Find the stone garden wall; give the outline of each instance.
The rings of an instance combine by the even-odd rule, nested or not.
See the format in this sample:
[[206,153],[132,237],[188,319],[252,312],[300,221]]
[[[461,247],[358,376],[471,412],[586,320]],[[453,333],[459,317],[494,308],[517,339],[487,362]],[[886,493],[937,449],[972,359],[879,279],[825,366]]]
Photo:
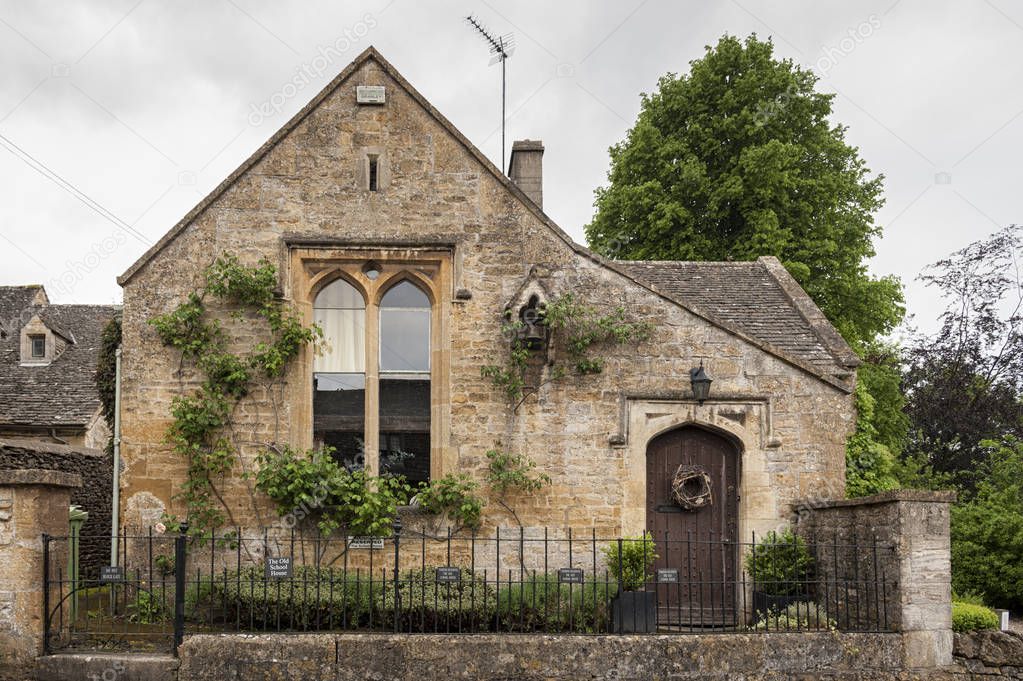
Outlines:
[[994,631],[956,635],[954,664],[944,669],[906,670],[903,643],[898,634],[782,634],[587,637],[583,636],[325,635],[187,636],[179,658],[142,654],[61,654],[40,659],[36,678],[40,681],[84,681],[106,674],[122,681],[169,681],[238,679],[285,681],[310,678],[346,680],[403,681],[441,678],[581,681],[673,679],[707,680],[826,679],[830,681],[988,681],[1023,679],[1023,635]]
[[187,638],[180,652],[179,681],[198,679],[214,681],[242,678],[252,681],[268,680],[333,679],[340,681],[421,681],[425,679],[512,679],[519,681],[574,680],[737,679],[752,681],[793,678],[842,680],[915,678],[899,675],[903,665],[901,637],[893,634],[816,634],[601,636],[482,635],[476,636],[431,635],[427,636],[379,635],[225,636],[198,635]]
[[986,679],[1023,679],[1023,634],[1018,632],[983,631],[964,634],[955,634],[954,643],[955,677],[956,681],[982,681]]
[[[952,661],[950,534],[950,505],[955,499],[954,493],[898,490],[856,499],[808,500],[797,506],[797,531],[819,542],[817,560],[818,593],[824,592],[828,608],[839,624],[850,621],[903,632],[907,657],[913,667],[947,666]],[[884,579],[886,587],[881,594],[882,603],[863,603],[857,588],[829,589],[829,585],[843,581],[875,580]],[[874,552],[859,548],[875,540],[888,548]],[[880,621],[864,622],[864,616],[879,617]],[[829,540],[835,548],[829,551]]]

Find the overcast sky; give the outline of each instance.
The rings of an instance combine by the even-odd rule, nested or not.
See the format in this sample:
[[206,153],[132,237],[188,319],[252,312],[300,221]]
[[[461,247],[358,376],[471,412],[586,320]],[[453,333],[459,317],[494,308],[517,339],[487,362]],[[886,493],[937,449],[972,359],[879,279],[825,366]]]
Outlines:
[[[408,0],[284,2],[277,0],[113,0],[109,2],[0,0],[0,275],[0,284],[44,283],[56,302],[120,302],[115,278],[371,43],[484,153],[500,164],[500,69],[488,66],[487,49],[462,19],[471,12],[498,34],[514,33],[518,48],[509,62],[508,141],[524,137],[544,140],[545,210],[579,242],[592,213],[593,190],[606,181],[609,146],[621,140],[639,112],[640,92],[650,92],[665,72],[681,72],[723,34],[772,36],[779,56],[791,58],[821,75],[820,89],[837,93],[834,116],[875,173],[884,174],[887,204],[876,217],[885,230],[871,269],[902,276],[917,324],[926,329],[942,305],[931,292],[913,281],[923,266],[1009,223],[1019,222],[1023,176],[1023,3],[1016,0],[923,0],[762,2],[757,0],[576,2],[475,0],[435,2]],[[300,72],[307,86],[286,88]]]

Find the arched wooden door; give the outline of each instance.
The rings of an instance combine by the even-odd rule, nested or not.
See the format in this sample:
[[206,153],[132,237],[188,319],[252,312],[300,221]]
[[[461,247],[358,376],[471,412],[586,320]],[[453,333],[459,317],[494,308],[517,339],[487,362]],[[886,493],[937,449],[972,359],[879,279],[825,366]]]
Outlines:
[[[707,430],[692,426],[686,426],[660,435],[650,442],[647,449],[647,530],[653,535],[659,556],[654,568],[668,572],[658,574],[658,622],[661,626],[686,627],[733,625],[736,621],[736,606],[738,558],[738,508],[739,450],[732,442]],[[687,510],[675,497],[671,488],[680,468],[707,474],[710,502]],[[688,491],[698,494],[702,485],[694,484]],[[677,570],[677,583],[669,582]]]

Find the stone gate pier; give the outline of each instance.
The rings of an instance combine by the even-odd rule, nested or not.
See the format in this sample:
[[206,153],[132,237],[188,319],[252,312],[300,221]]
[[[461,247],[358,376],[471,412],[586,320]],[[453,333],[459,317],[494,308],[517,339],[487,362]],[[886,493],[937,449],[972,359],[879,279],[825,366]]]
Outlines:
[[[0,679],[28,679],[36,657],[42,654],[45,615],[43,606],[44,572],[43,534],[65,536],[68,532],[68,514],[71,492],[82,485],[80,475],[58,471],[34,469],[0,470]],[[66,542],[60,542],[51,547],[50,559],[54,565],[67,564]]]

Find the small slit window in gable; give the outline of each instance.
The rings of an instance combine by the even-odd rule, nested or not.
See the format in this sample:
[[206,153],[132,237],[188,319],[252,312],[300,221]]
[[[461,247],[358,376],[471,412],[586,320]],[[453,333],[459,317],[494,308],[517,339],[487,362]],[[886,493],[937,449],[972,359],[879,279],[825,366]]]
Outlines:
[[378,155],[374,154],[370,154],[368,157],[368,187],[370,191],[378,191]]
[[31,358],[45,358],[45,336],[41,335],[30,335],[31,349]]

